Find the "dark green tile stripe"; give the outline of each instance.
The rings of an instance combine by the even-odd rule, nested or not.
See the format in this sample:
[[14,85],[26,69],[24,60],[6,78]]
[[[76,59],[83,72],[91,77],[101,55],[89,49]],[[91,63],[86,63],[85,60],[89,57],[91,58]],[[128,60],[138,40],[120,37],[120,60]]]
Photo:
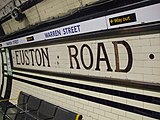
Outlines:
[[22,78],[13,77],[13,79],[18,81],[26,83],[32,85],[46,89],[62,93],[68,95],[82,99],[83,99],[93,102],[100,104],[106,105],[112,107],[123,110],[131,112],[142,115],[147,116],[153,118],[159,119],[160,117],[160,113],[158,112],[153,111],[149,110],[148,110],[141,108],[136,107],[124,104],[111,101],[95,97],[91,96],[78,93],[71,91],[66,90],[54,87],[45,85],[44,84],[36,83],[34,82],[21,79]]
[[126,87],[139,89],[152,91],[159,92],[160,92],[160,86],[159,84],[155,84],[146,82],[141,82],[130,80],[115,79],[113,78],[105,78],[99,77],[93,76],[95,77],[82,75],[75,74],[71,74],[58,72],[59,73],[55,72],[47,71],[39,70],[27,69],[14,67],[11,69],[16,70],[17,70],[25,72],[37,73],[40,74],[52,76],[63,77],[67,78],[76,79],[84,81],[88,81],[98,83],[100,83],[114,85]]
[[96,92],[112,95],[120,97],[122,97],[126,98],[140,101],[145,102],[151,103],[154,104],[160,105],[160,98],[156,97],[149,96],[145,95],[135,94],[137,93],[132,93],[121,91],[110,89],[99,87],[88,85],[87,85],[76,83],[69,82],[57,80],[55,79],[47,78],[34,75],[27,74],[25,73],[13,72],[13,74],[23,76],[30,78],[36,79],[37,80],[49,82],[58,84],[68,86],[82,89]]
[[3,66],[7,66],[7,64],[6,63],[2,63]]

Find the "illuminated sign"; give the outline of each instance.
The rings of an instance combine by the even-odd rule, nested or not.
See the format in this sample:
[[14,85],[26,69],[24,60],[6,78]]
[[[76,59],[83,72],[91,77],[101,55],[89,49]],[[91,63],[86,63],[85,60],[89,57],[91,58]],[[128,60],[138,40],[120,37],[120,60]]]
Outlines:
[[[158,22],[160,21],[160,16],[157,11],[160,7],[160,3],[156,4],[148,6],[130,10],[104,16],[92,19],[71,24],[48,30],[26,36],[3,42],[2,43],[2,47],[7,47],[17,45],[24,44],[32,42],[42,41],[46,40],[51,39],[76,35],[88,33],[101,31],[103,30],[107,30],[124,27],[135,25],[140,25],[145,23],[145,24],[149,23]],[[144,14],[149,13],[146,15]]]
[[110,25],[112,26],[113,25],[117,25],[126,23],[135,22],[136,21],[136,17],[135,13],[133,13],[131,14],[125,15],[112,18],[109,18]]
[[7,66],[7,71],[9,76],[12,76],[12,70],[10,58],[9,49],[7,47],[5,50],[6,54],[6,58]]
[[28,42],[29,41],[33,41],[34,40],[34,36],[31,36],[26,38]]

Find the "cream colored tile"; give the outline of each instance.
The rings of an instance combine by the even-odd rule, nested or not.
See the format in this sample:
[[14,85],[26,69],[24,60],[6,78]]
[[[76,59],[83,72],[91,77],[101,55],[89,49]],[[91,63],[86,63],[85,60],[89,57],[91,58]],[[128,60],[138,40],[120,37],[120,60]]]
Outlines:
[[148,91],[150,90],[144,90],[144,94],[149,96],[160,97],[160,92]]
[[102,116],[99,115],[99,116],[98,120],[111,120],[113,119]]
[[157,105],[144,102],[144,109],[149,109],[147,110],[155,111],[159,112],[160,110],[160,105]]
[[126,114],[126,111],[115,108],[112,108],[112,113],[117,114],[123,116],[127,115]]
[[144,116],[143,115],[143,120],[156,120],[156,119]]
[[88,110],[86,111],[94,112],[94,106],[87,106],[85,104],[83,109]]
[[84,109],[80,108],[78,110],[79,114],[83,115],[83,117],[86,116],[88,116],[88,111]]
[[143,94],[144,92],[144,90],[133,88],[127,88],[127,92],[135,93],[139,94]]
[[94,118],[94,119],[98,119],[98,114],[97,114],[93,112],[88,112],[88,116]]
[[119,116],[119,120],[134,120],[132,119],[127,117],[121,116]]
[[77,107],[80,108],[84,108],[84,105],[80,103],[79,104],[77,100],[75,103],[76,108]]
[[142,115],[137,114],[129,112],[126,112],[126,117],[130,118],[134,120],[143,120],[143,119]]
[[126,104],[126,98],[124,98],[120,97],[114,96],[112,98],[114,102],[123,103],[121,104]]
[[143,102],[130,99],[127,99],[127,105],[132,105],[130,106],[135,105],[133,106],[137,107],[143,108]]
[[94,109],[94,113],[96,113],[103,116],[105,115],[105,111],[98,108],[99,109],[95,108]]
[[102,104],[99,105],[101,110],[103,110],[107,112],[111,112],[112,107],[104,105],[100,105]]
[[116,114],[109,112],[105,112],[105,116],[114,120],[118,120],[118,114]]
[[89,104],[89,106],[94,106],[94,108],[99,108],[100,106],[100,104],[92,102],[88,102]]

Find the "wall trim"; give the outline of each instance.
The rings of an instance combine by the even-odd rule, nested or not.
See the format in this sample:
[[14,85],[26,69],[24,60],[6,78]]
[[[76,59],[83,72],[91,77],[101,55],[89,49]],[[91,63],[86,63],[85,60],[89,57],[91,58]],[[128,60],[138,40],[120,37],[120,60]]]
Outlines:
[[92,96],[86,95],[79,93],[77,93],[72,91],[66,90],[59,88],[54,87],[42,84],[30,81],[25,80],[17,77],[13,77],[14,80],[25,83],[39,87],[50,90],[64,94],[68,95],[82,99],[86,100],[100,104],[112,107],[123,110],[134,113],[146,116],[153,118],[159,119],[160,117],[160,113],[158,112],[153,111],[137,107],[135,107],[133,106],[120,103],[111,101],[110,100],[106,100],[101,98],[99,98]]
[[15,67],[11,68],[14,70],[19,70],[25,72],[29,72],[41,74],[52,76],[63,77],[75,79],[86,81],[94,82],[96,83],[100,83],[114,85],[133,88],[144,90],[148,90],[158,92],[160,92],[160,84],[155,83],[143,82],[131,80],[119,79],[111,78],[95,77],[82,75],[74,74],[62,73],[58,72],[57,74],[57,72],[53,72],[40,70],[27,69]]

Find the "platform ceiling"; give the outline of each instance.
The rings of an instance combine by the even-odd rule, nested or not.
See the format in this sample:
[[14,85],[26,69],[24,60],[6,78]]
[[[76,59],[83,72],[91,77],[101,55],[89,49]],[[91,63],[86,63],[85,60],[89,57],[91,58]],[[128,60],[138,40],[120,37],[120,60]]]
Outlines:
[[11,12],[14,8],[14,7],[18,7],[19,6],[23,3],[29,0],[0,0],[0,18],[1,18]]

